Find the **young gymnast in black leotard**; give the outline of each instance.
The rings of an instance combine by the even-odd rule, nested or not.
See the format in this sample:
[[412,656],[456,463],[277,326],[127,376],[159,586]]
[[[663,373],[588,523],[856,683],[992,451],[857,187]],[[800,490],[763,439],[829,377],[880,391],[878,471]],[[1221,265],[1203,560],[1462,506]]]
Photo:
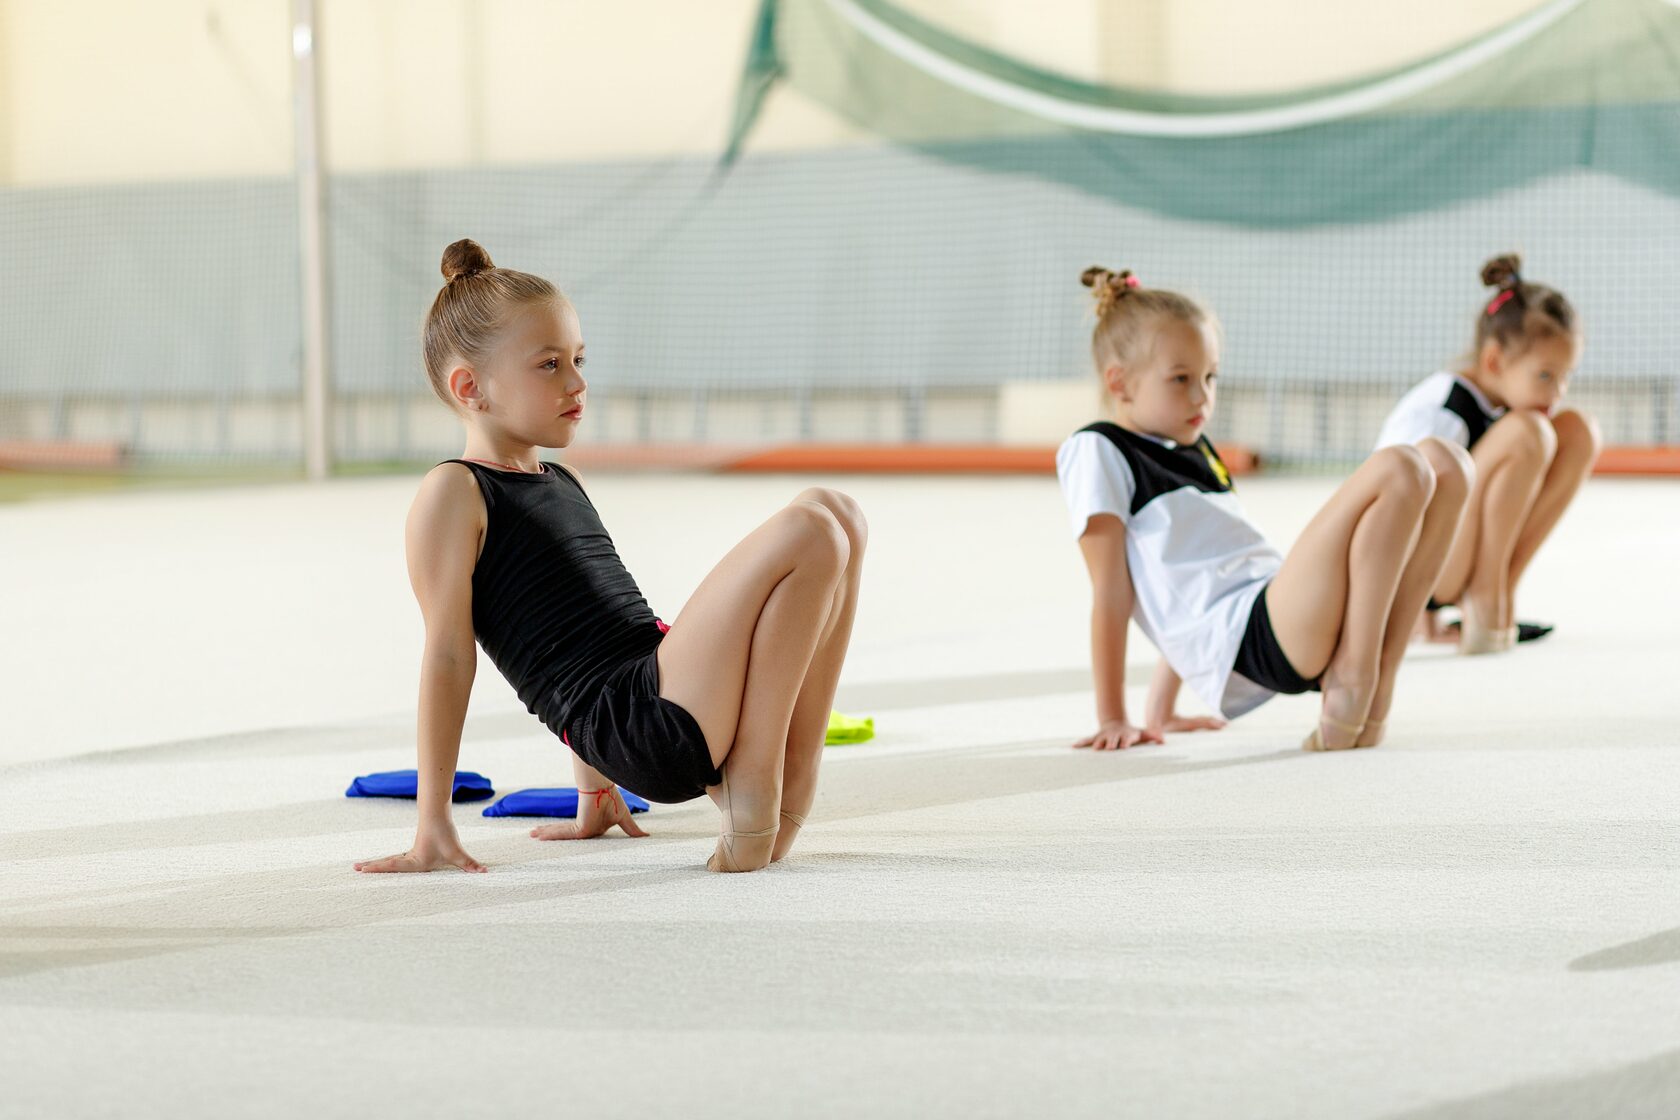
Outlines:
[[479,643],[524,701],[570,748],[581,797],[577,822],[533,829],[538,839],[579,839],[601,835],[614,826],[639,836],[618,787],[657,801],[679,802],[707,793],[722,812],[721,836],[707,866],[720,872],[758,869],[787,854],[812,805],[827,723],[855,616],[867,530],[856,502],[832,489],[806,489],[730,551],[704,579],[670,627],[659,621],[622,565],[599,515],[573,471],[537,457],[538,448],[569,446],[585,412],[584,346],[577,315],[564,296],[539,276],[495,267],[480,245],[458,240],[443,255],[444,284],[426,320],[425,357],[431,386],[466,425],[465,451],[427,473],[410,513],[405,534],[410,578],[426,624],[418,717],[419,821],[414,846],[405,853],[354,865],[361,871],[486,870],[463,849],[447,810]]

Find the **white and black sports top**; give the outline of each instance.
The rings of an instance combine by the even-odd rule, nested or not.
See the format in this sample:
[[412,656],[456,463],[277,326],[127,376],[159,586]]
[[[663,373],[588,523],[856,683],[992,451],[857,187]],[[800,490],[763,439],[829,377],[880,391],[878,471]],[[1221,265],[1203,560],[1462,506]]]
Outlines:
[[1093,514],[1113,514],[1126,525],[1126,554],[1134,592],[1134,620],[1178,675],[1202,701],[1231,719],[1270,699],[1274,693],[1232,671],[1253,603],[1281,566],[1283,557],[1242,513],[1225,466],[1205,436],[1186,446],[1134,432],[1108,422],[1097,422],[1075,433],[1060,446],[1057,458],[1058,475],[1076,539],[1084,534]]
[[1473,448],[1488,429],[1507,410],[1494,407],[1480,389],[1461,375],[1442,370],[1427,377],[1403,396],[1386,419],[1376,444],[1377,449],[1394,445],[1414,444],[1427,437],[1434,436],[1456,443],[1467,449]]

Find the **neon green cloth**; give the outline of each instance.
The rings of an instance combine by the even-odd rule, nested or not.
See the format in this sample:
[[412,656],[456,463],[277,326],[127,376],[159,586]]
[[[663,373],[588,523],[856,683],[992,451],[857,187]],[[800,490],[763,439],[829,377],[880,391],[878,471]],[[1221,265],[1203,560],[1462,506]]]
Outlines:
[[857,718],[845,716],[838,712],[831,712],[825,739],[825,745],[853,744],[868,741],[874,737],[874,722],[872,717]]

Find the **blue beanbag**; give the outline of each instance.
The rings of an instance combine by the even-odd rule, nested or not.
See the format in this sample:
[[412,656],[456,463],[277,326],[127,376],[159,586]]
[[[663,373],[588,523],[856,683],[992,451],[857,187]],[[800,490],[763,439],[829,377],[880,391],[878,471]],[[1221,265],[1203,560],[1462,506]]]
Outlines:
[[[572,818],[576,816],[578,805],[578,790],[574,788],[524,789],[507,794],[482,811],[484,817],[520,816],[535,816]],[[632,813],[646,812],[650,807],[648,802],[627,790],[620,790],[625,802]]]
[[[410,769],[378,773],[357,777],[346,791],[346,797],[384,797],[413,799],[417,797],[418,771]],[[494,789],[489,779],[475,772],[457,771],[454,777],[452,801],[461,802],[483,800],[494,796]]]

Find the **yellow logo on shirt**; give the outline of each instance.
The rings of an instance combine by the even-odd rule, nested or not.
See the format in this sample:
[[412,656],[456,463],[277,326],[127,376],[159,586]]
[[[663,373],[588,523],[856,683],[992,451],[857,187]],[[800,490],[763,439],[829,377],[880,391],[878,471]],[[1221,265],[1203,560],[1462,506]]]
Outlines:
[[1210,467],[1222,485],[1227,488],[1231,488],[1231,480],[1228,470],[1209,445],[1204,442],[1199,445],[1202,452]]

